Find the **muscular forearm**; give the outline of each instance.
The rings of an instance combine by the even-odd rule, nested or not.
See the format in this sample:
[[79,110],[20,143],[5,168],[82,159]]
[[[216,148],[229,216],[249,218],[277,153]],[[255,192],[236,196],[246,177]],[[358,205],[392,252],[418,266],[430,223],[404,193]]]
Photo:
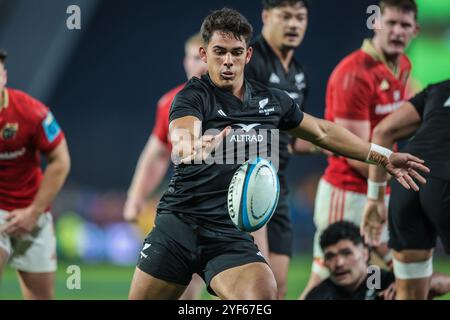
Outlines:
[[340,155],[356,160],[365,161],[370,149],[370,143],[364,141],[343,127],[325,120],[317,119],[316,122],[320,133],[315,136],[307,136],[306,139],[319,146]]
[[39,214],[45,212],[45,211],[56,196],[62,187],[66,179],[70,169],[70,160],[68,156],[64,155],[64,156],[49,160],[49,162],[45,170],[43,179],[41,183],[37,193],[31,205],[34,211]]
[[192,116],[187,116],[172,121],[169,126],[170,132],[170,139],[173,147],[172,152],[172,161],[177,164],[181,160],[189,157],[193,155],[195,150],[198,145],[201,145],[201,129],[202,125],[201,121],[197,118]]
[[321,148],[320,148],[308,141],[306,141],[302,139],[294,139],[292,142],[291,146],[292,150],[292,153],[297,154],[305,155],[319,153],[321,152]]

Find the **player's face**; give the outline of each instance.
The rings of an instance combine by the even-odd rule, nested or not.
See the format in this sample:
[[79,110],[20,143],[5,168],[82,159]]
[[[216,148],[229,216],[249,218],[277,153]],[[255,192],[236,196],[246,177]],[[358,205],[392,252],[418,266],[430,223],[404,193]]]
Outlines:
[[0,91],[1,93],[6,85],[7,81],[7,73],[3,64],[3,63],[0,62]]
[[233,90],[238,89],[243,85],[244,73],[244,67],[250,60],[252,53],[252,48],[248,47],[244,39],[237,39],[231,34],[215,31],[212,36],[206,49],[201,47],[200,54],[204,62],[207,63],[208,72],[213,82],[220,88],[227,90]]
[[184,66],[187,77],[189,79],[195,76],[199,78],[204,74],[205,74],[207,70],[207,66],[205,62],[203,62],[200,56],[199,50],[201,46],[200,44],[192,43],[187,46],[185,54],[184,62]]
[[330,270],[330,279],[337,285],[353,290],[367,277],[367,266],[368,252],[362,244],[356,245],[351,240],[342,240],[337,243],[326,248],[324,255],[325,266]]
[[287,48],[294,49],[300,45],[304,37],[307,27],[308,20],[307,9],[299,3],[293,6],[285,5],[287,6],[278,7],[268,10],[263,10],[262,16],[264,25],[265,35],[269,38],[268,40],[279,49]]
[[418,26],[416,22],[412,11],[404,12],[397,8],[393,7],[387,7],[381,15],[379,21],[377,21],[377,27],[375,30],[375,34],[378,39],[379,44],[384,53],[388,55],[396,55],[403,54],[412,39],[418,33]]

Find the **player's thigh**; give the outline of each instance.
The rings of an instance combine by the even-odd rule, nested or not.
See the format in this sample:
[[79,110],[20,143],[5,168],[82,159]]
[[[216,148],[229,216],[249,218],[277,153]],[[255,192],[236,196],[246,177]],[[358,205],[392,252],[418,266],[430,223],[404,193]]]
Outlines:
[[214,291],[221,299],[232,300],[271,300],[276,299],[276,282],[273,273],[267,264],[262,262],[254,262],[224,270],[213,277],[210,284],[211,287]]
[[2,277],[4,270],[5,270],[9,255],[8,254],[5,249],[3,249],[0,245],[0,283],[2,278]]
[[183,292],[190,281],[194,272],[195,246],[196,241],[195,234],[191,228],[177,217],[170,214],[157,216],[156,225],[145,240],[141,252],[130,290],[130,298],[135,299],[178,299]]
[[433,178],[428,178],[425,186],[421,187],[420,194],[420,201],[425,213],[432,223],[437,232],[437,234],[440,238],[443,245],[447,253],[450,254],[450,181]]
[[283,280],[283,282],[286,282],[289,266],[290,260],[291,258],[287,255],[275,253],[272,252],[269,254],[269,258],[271,262],[271,267],[278,283],[278,279]]
[[[10,237],[4,233],[0,233],[0,281],[3,274],[3,272],[6,267],[12,248],[11,249],[11,244]],[[2,210],[0,210],[0,226],[2,226],[5,222],[3,218],[2,217],[7,214],[7,212]]]
[[278,289],[278,299],[283,299],[287,292],[287,282],[289,266],[290,261],[290,257],[287,255],[271,252],[269,256],[271,268],[274,274]]
[[248,234],[235,229],[229,230],[227,234],[220,237],[214,236],[206,236],[202,237],[202,252],[200,265],[201,273],[207,285],[208,291],[224,299],[269,299],[276,294],[276,283],[272,272],[265,259],[253,241],[253,238]]
[[[25,274],[38,274],[53,273],[57,270],[56,249],[56,239],[54,231],[52,215],[48,213],[44,213],[39,217],[36,228],[30,233],[20,238],[11,238],[12,253],[10,257],[10,265],[15,269]],[[30,278],[35,279],[31,275]]]
[[332,216],[331,209],[333,204],[335,200],[336,188],[322,178],[319,182],[318,186],[315,200],[314,213],[314,222],[316,229],[322,230],[326,228],[331,222]]
[[391,197],[389,205],[389,211],[388,215],[389,223],[389,247],[397,252],[401,252],[407,250],[429,250],[435,247],[436,241],[436,230],[432,222],[427,216],[422,207],[419,193],[412,190],[405,190],[398,182],[393,181],[391,185]]
[[[291,257],[293,248],[293,234],[291,218],[289,208],[287,202],[285,200],[279,204],[276,211],[274,215],[267,225],[267,233],[269,249],[269,253],[274,253]],[[269,257],[270,260],[270,254]]]
[[49,272],[35,273],[20,271],[18,271],[20,281],[20,285],[24,299],[29,300],[49,300],[54,299],[55,272]]
[[187,286],[174,283],[159,279],[143,271],[136,267],[134,274],[131,285],[128,298],[131,300],[159,300],[178,299],[182,294]]

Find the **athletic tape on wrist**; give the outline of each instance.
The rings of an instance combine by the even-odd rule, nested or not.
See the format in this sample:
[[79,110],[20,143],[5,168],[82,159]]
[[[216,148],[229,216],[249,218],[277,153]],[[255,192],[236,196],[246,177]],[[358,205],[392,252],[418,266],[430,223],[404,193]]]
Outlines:
[[372,143],[371,144],[371,145],[369,153],[367,157],[366,162],[370,164],[380,165],[384,167],[388,164],[390,156],[394,153],[390,150],[379,145]]
[[372,181],[368,179],[367,181],[368,185],[367,194],[368,199],[375,200],[381,199],[380,198],[381,192],[385,192],[385,187],[387,186],[387,182],[378,182]]
[[393,266],[395,277],[402,280],[427,278],[431,277],[433,272],[433,268],[432,257],[427,260],[422,262],[406,263],[398,261],[394,257],[393,262]]

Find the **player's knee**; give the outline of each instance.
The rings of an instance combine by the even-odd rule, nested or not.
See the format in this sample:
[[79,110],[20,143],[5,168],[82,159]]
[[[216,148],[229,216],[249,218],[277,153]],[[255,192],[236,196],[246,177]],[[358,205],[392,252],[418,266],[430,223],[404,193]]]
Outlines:
[[433,270],[432,258],[431,257],[425,260],[417,262],[403,262],[394,257],[393,262],[393,266],[395,277],[400,280],[422,279],[431,277]]
[[56,297],[54,297],[54,292],[53,288],[39,288],[39,290],[26,290],[24,293],[24,299],[27,300],[52,300]]
[[230,297],[227,297],[227,299],[236,300],[273,300],[277,299],[277,284],[272,273],[270,276],[258,277],[258,279],[254,279],[254,281],[248,282],[240,286],[236,286],[232,293]]
[[242,292],[245,300],[273,300],[277,299],[277,284],[274,277],[260,281],[259,281],[252,286],[251,290],[246,292]]

